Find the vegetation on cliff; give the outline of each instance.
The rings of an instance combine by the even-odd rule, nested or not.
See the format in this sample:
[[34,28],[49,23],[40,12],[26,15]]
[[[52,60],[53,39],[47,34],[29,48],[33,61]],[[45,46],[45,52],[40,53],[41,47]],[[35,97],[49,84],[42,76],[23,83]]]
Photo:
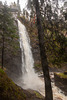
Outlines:
[[61,78],[67,79],[67,74],[61,73],[57,73],[55,74]]

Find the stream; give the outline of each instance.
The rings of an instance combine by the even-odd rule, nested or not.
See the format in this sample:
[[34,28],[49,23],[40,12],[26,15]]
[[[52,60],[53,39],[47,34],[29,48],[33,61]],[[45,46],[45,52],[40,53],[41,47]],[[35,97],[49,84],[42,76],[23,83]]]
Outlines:
[[[20,46],[22,53],[22,74],[18,81],[15,83],[25,89],[30,89],[38,91],[40,93],[44,96],[45,96],[45,91],[43,90],[45,90],[44,86],[45,88],[44,83],[44,79],[42,77],[38,77],[38,73],[35,73],[35,71],[33,67],[34,67],[34,61],[31,49],[30,43],[30,39],[27,31],[24,25],[18,20],[18,26],[19,32],[20,42]],[[65,96],[63,92],[58,88],[55,86],[54,81],[52,83],[53,94],[54,100],[67,100],[67,96]],[[54,74],[52,73],[50,73],[52,79],[53,77],[54,79]]]

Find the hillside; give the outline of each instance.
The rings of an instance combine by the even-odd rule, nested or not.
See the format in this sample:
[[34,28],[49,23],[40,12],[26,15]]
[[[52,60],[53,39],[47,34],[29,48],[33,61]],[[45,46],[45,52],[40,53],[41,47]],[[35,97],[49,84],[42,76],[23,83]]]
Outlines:
[[8,78],[7,74],[1,69],[0,70],[0,100],[45,100],[43,98],[40,94],[36,92],[31,90],[27,91],[22,89],[15,84],[12,80]]

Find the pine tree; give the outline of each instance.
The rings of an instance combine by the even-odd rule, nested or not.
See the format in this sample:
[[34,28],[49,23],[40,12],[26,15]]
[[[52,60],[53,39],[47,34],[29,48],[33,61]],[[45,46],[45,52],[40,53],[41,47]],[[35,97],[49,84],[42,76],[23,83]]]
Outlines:
[[0,10],[0,34],[2,38],[2,69],[4,65],[4,51],[5,47],[6,37],[8,38],[9,36],[10,38],[13,37],[13,34],[16,30],[16,28],[14,24],[14,20],[11,13],[9,8],[8,8],[6,4],[4,4],[2,8]]

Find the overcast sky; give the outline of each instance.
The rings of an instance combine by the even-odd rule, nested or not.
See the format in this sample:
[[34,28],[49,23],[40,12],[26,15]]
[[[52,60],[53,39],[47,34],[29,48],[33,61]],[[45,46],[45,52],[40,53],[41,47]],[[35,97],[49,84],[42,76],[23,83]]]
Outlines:
[[[27,1],[29,0],[19,0],[19,5],[20,3],[21,10],[26,7]],[[17,0],[0,0],[0,1],[4,2],[7,1],[7,4],[10,5],[12,1],[13,2],[16,2],[17,4]],[[67,0],[57,0],[60,1],[60,5],[61,6],[64,4],[62,3],[61,2],[62,1],[67,1]]]
[[[21,10],[26,6],[27,2],[27,0],[19,0],[20,6],[21,6]],[[11,2],[16,2],[17,4],[17,0],[1,0],[0,1],[4,2],[7,1],[8,6]]]

